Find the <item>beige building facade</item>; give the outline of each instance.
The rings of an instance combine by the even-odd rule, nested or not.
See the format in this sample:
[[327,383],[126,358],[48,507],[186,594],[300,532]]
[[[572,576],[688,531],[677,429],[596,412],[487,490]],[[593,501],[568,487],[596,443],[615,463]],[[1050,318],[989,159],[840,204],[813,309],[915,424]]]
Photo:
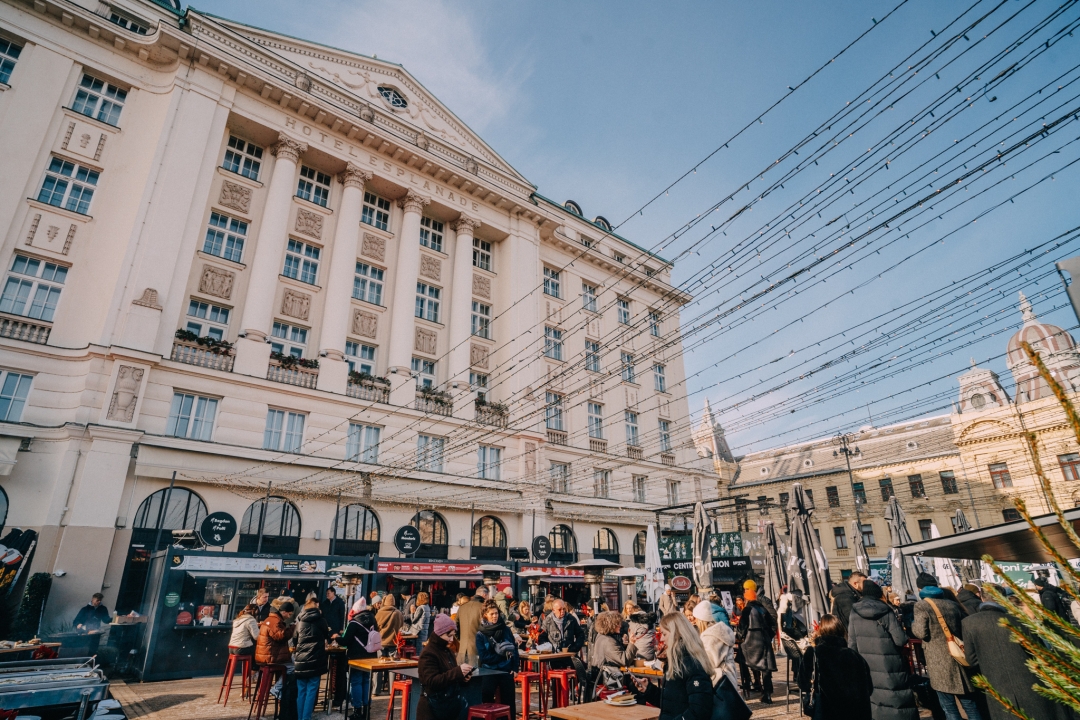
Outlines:
[[[370,553],[393,556],[393,532],[411,522],[419,525],[431,558],[496,558],[547,535],[562,562],[592,553],[633,563],[639,534],[657,506],[716,496],[716,468],[694,448],[685,393],[678,310],[689,298],[670,284],[671,264],[616,235],[602,216],[589,220],[576,203],[548,200],[401,66],[148,1],[0,1],[0,258],[5,274],[0,313],[0,483],[8,526],[40,533],[34,570],[57,574],[46,615],[63,618],[100,589],[110,607],[132,604],[120,596],[127,571],[158,528],[193,527],[207,512],[228,511],[242,526],[227,550],[324,554]],[[160,506],[175,472],[175,487],[165,513]]]

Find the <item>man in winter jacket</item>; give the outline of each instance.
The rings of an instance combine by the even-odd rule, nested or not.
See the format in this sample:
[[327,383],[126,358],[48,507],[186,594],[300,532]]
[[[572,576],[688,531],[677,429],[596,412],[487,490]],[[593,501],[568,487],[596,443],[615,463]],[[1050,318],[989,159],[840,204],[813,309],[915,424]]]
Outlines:
[[981,719],[971,683],[964,669],[949,653],[948,642],[943,623],[954,637],[963,639],[962,623],[965,613],[958,603],[946,597],[935,578],[927,573],[921,573],[915,583],[920,586],[920,600],[914,604],[912,631],[917,638],[923,640],[923,647],[931,688],[936,692],[947,720],[961,720],[956,705],[958,700],[970,720]]
[[963,586],[957,593],[957,599],[967,612],[966,615],[972,615],[979,611],[979,607],[982,601],[981,591],[979,587],[973,584],[969,583]]
[[906,663],[901,653],[901,649],[908,639],[892,608],[882,601],[883,592],[875,582],[867,579],[862,584],[862,598],[851,607],[848,628],[848,646],[859,653],[866,661],[870,669],[874,687],[871,697],[874,720],[917,720],[919,716]]
[[326,591],[326,598],[320,605],[320,610],[324,619],[334,635],[340,634],[344,630],[345,622],[346,610],[344,601],[337,596],[336,588],[328,587]]
[[833,585],[829,592],[829,596],[832,614],[838,618],[845,626],[849,628],[849,617],[853,605],[861,599],[861,593],[863,585],[867,578],[865,574],[859,571],[853,571],[846,581]]
[[1046,577],[1040,577],[1033,580],[1038,591],[1041,604],[1048,610],[1054,613],[1067,623],[1074,624],[1070,604],[1070,600],[1064,591],[1057,587],[1048,583]]
[[483,585],[476,589],[474,596],[467,602],[461,604],[455,617],[458,628],[459,647],[457,658],[459,663],[468,663],[475,666],[476,653],[476,633],[480,627],[483,611],[483,605],[487,598],[487,589]]
[[677,611],[677,604],[672,586],[666,583],[664,592],[661,597],[658,604],[658,618],[662,618],[665,615]]
[[296,607],[292,599],[284,596],[276,599],[271,603],[267,619],[260,624],[260,632],[256,645],[255,662],[260,665],[269,664],[279,664],[288,665],[292,663],[292,658],[289,646],[289,641],[293,636],[296,627],[290,624],[295,613]]
[[111,620],[108,610],[102,603],[105,596],[101,593],[95,593],[88,604],[79,610],[73,622],[76,631],[87,632],[99,630],[103,624],[109,624]]
[[[402,614],[395,606],[395,597],[391,594],[387,594],[382,599],[379,609],[376,614],[376,620],[381,637],[382,645],[381,656],[390,657],[396,653],[396,637],[404,622]],[[387,672],[380,672],[378,676],[375,694],[380,695],[388,694],[389,690],[388,683],[388,676]]]
[[578,677],[579,686],[585,687],[586,679],[586,669],[584,663],[577,657],[577,653],[581,650],[585,643],[585,632],[576,618],[570,613],[566,604],[561,598],[553,601],[551,613],[544,618],[541,629],[540,643],[548,642],[552,644],[554,652],[569,652],[575,654],[569,661],[555,661],[551,663],[551,667],[558,668],[573,667]]
[[771,704],[773,690],[772,675],[777,669],[775,657],[772,647],[772,641],[776,634],[776,627],[771,616],[759,600],[755,589],[746,587],[743,594],[746,604],[738,624],[737,635],[745,664],[753,672],[753,685],[762,687],[762,695],[759,701],[765,704]]

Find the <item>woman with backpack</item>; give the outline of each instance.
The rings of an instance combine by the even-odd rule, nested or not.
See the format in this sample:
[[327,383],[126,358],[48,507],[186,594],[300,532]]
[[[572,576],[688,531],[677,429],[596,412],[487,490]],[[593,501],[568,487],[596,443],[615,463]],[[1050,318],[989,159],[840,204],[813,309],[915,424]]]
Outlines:
[[848,647],[846,630],[842,622],[833,615],[826,614],[821,617],[812,645],[806,649],[797,682],[804,695],[803,712],[814,720],[872,720],[872,709],[870,698],[874,688],[869,666],[861,655]]
[[[365,599],[361,597],[353,606],[349,613],[349,618],[342,641],[346,649],[348,660],[376,658],[382,647],[381,637],[374,614],[368,609]],[[370,699],[370,674],[356,670],[351,670],[350,681],[350,700],[353,706],[352,720],[359,720],[366,716]]]

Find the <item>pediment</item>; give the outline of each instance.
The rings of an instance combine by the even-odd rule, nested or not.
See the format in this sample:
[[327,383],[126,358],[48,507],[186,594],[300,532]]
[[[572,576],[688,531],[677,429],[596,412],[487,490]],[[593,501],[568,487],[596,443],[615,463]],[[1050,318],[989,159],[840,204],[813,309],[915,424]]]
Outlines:
[[959,442],[972,442],[991,439],[1004,436],[1012,436],[1017,431],[1010,424],[997,420],[982,420],[974,423],[962,431],[960,435]]
[[[468,155],[478,158],[526,184],[532,185],[400,65],[289,37],[234,22],[217,19],[223,24],[286,61],[292,63],[304,73],[324,79],[394,118],[427,138],[441,141]],[[383,87],[392,89],[405,100],[404,107],[390,101],[379,91]]]

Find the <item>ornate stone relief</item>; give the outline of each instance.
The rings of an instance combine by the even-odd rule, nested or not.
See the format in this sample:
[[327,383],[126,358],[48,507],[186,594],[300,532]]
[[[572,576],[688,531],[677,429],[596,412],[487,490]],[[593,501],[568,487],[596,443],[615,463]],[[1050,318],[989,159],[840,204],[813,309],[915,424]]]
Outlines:
[[433,331],[422,328],[415,328],[414,351],[432,355],[436,354],[437,337],[437,333]]
[[486,299],[491,299],[491,282],[490,278],[478,274],[474,274],[472,280],[472,294]]
[[323,227],[323,216],[317,213],[301,208],[297,212],[295,227],[296,231],[320,240]]
[[465,168],[467,172],[474,174],[478,174],[478,164],[473,158],[469,157],[470,158],[466,158],[465,164]]
[[629,388],[625,388],[625,402],[627,407],[630,408],[636,407],[638,400],[638,392]]
[[281,314],[305,321],[309,319],[311,297],[307,295],[288,289],[284,290],[281,308]]
[[57,240],[60,238],[61,226],[50,224],[45,227],[45,231],[39,235],[39,230],[41,226],[42,214],[38,213],[33,216],[24,244],[52,251],[64,255],[68,255],[77,231],[77,224],[70,223],[62,244]]
[[441,273],[441,263],[439,259],[426,255],[421,255],[419,275],[439,282]]
[[562,306],[557,303],[553,303],[549,301],[546,301],[546,314],[545,316],[547,320],[559,324],[562,322]]
[[592,338],[601,338],[601,323],[599,318],[588,319],[585,325],[585,330],[587,335]]
[[470,365],[474,367],[485,369],[489,369],[489,348],[484,345],[476,343],[472,343],[470,347]]
[[199,291],[203,293],[224,299],[230,299],[234,284],[235,274],[226,270],[209,265],[204,265],[199,284]]
[[252,196],[252,190],[249,188],[236,183],[225,180],[222,185],[221,191],[218,202],[223,206],[244,213],[250,213],[250,204]]
[[604,388],[602,379],[592,379],[589,384],[589,394],[590,398],[603,400],[603,396]]
[[352,333],[359,336],[371,338],[375,338],[377,333],[378,317],[376,314],[357,309],[353,311],[352,326]]
[[145,288],[141,296],[133,301],[134,305],[146,307],[157,310],[162,310],[162,306],[158,303],[158,290],[151,288]]
[[463,214],[453,223],[453,228],[458,235],[463,235],[473,236],[476,229],[480,227],[481,221]]
[[428,137],[421,131],[418,135],[416,139],[416,143],[417,147],[423,150],[428,150],[430,145],[430,141]]
[[660,416],[666,418],[670,418],[670,400],[664,397],[660,397],[658,403]]
[[527,441],[524,443],[525,451],[525,472],[526,478],[530,478],[535,474],[536,468],[536,459],[537,443]]
[[128,423],[132,421],[138,397],[138,393],[145,370],[141,368],[126,366],[120,366],[106,419],[117,422]]
[[364,233],[361,248],[361,254],[379,261],[384,261],[385,257],[386,243],[385,239],[369,233]]

